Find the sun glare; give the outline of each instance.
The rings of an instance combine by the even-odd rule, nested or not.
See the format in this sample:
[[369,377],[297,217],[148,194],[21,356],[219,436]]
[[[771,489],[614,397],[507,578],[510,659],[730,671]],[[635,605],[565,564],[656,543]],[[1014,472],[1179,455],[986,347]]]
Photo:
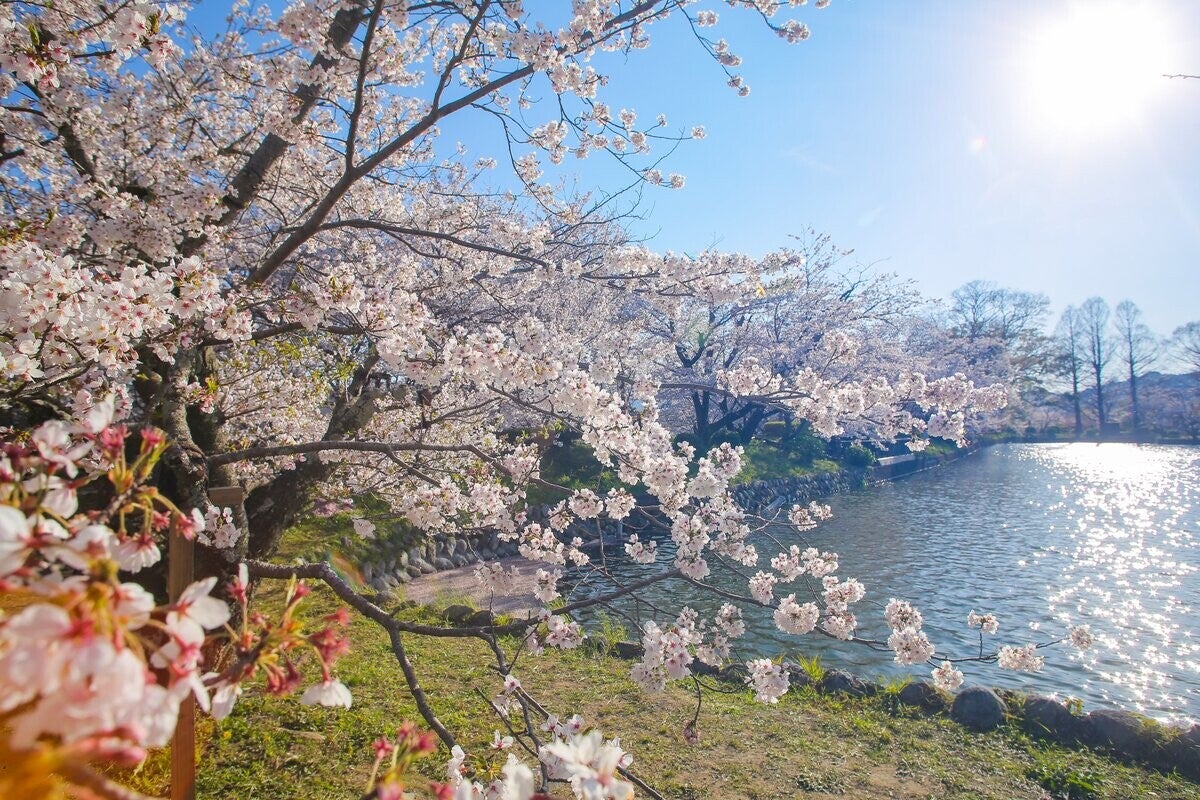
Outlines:
[[1171,35],[1165,18],[1151,6],[1137,3],[1105,3],[1089,0],[1073,5],[1058,16],[1047,19],[1032,33],[1022,62],[1025,74],[1020,85],[1024,109],[1033,130],[1039,134],[1056,134],[1076,139],[1106,136],[1127,129],[1143,119],[1168,81],[1162,74],[1171,70]]

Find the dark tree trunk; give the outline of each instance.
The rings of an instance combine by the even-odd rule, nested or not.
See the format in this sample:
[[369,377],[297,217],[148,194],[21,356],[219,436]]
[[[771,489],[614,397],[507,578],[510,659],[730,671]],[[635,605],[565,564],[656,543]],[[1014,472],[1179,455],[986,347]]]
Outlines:
[[1075,438],[1081,438],[1083,431],[1083,420],[1079,386],[1079,376],[1077,368],[1072,368],[1072,393],[1071,395],[1073,406],[1075,425]]

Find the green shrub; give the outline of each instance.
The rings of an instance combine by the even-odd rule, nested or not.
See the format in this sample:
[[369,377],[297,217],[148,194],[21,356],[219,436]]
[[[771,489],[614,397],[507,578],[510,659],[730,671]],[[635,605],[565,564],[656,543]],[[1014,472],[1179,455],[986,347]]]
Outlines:
[[877,464],[877,459],[874,453],[863,445],[855,444],[846,449],[843,457],[843,461],[847,466],[855,468],[863,468]]

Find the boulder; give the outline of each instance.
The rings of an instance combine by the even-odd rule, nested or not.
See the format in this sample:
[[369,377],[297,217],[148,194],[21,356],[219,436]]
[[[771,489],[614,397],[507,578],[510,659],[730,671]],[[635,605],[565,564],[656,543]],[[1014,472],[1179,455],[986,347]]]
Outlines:
[[419,572],[419,574],[432,574],[437,571],[434,566],[423,558],[419,558],[410,561],[410,565],[409,569],[410,575],[414,566]]
[[455,568],[455,564],[448,558],[443,556],[443,557],[434,558],[433,565],[437,570],[442,571],[453,569]]
[[469,557],[463,552],[457,552],[452,556],[451,561],[456,567],[461,567],[469,563]]
[[1196,758],[1200,757],[1200,734],[1194,729],[1175,736],[1168,727],[1131,712],[1105,709],[1081,717],[1079,721],[1079,741],[1088,746],[1107,748],[1123,759],[1141,760],[1164,769],[1176,769],[1193,778],[1200,773],[1200,766],[1196,766]]
[[961,690],[952,702],[951,713],[952,719],[970,730],[981,732],[993,730],[1003,723],[1006,709],[1004,703],[993,690],[985,687],[975,686]]
[[405,551],[401,551],[397,557],[396,562],[398,567],[402,569],[407,567],[409,563],[409,554]]
[[397,568],[395,572],[392,573],[392,577],[398,585],[406,584],[413,578],[406,570]]
[[818,685],[821,691],[828,693],[840,693],[858,697],[866,697],[878,693],[878,687],[870,682],[843,670],[829,670],[824,675]]
[[1063,704],[1050,698],[1032,695],[1024,700],[1022,728],[1031,735],[1066,744],[1075,743],[1079,734],[1079,719]]
[[640,643],[619,641],[613,644],[611,650],[612,654],[623,659],[640,659],[644,654],[644,648]]
[[1107,748],[1127,757],[1144,758],[1153,750],[1153,743],[1147,735],[1148,731],[1143,717],[1129,711],[1104,709],[1091,712],[1079,719],[1079,740],[1089,746]]
[[496,619],[492,612],[487,610],[481,610],[473,612],[465,621],[464,624],[467,627],[484,627],[491,626],[496,624]]
[[902,687],[897,696],[898,700],[903,704],[921,709],[925,713],[939,713],[945,711],[950,704],[947,694],[936,687],[932,682],[925,680],[915,680]]
[[1165,754],[1170,762],[1179,773],[1194,781],[1200,781],[1200,724],[1192,726],[1189,730],[1181,732],[1169,737],[1164,747]]
[[405,569],[408,574],[413,578],[419,577],[423,574],[421,568],[414,563],[410,563]]
[[809,673],[802,667],[798,664],[785,660],[782,665],[788,675],[790,687],[799,688],[811,685],[813,682]]
[[442,616],[447,620],[453,623],[462,623],[466,620],[476,611],[469,606],[461,604],[453,604],[444,609]]

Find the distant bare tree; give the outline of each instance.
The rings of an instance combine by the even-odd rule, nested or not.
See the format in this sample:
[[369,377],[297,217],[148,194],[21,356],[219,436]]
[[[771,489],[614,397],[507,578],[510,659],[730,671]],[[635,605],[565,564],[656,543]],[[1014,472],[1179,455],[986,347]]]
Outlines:
[[1158,339],[1142,320],[1142,312],[1131,300],[1124,300],[1115,307],[1114,324],[1116,332],[1116,346],[1123,362],[1127,368],[1131,403],[1131,417],[1134,430],[1140,430],[1142,426],[1138,397],[1138,381],[1152,363],[1158,358],[1160,351]]
[[1101,433],[1107,421],[1103,382],[1104,378],[1104,370],[1111,358],[1110,344],[1108,330],[1111,313],[1107,301],[1099,297],[1092,297],[1085,301],[1080,308],[1079,319],[1083,336],[1083,354],[1091,368],[1095,382],[1097,419]]
[[1176,354],[1184,363],[1186,367],[1193,371],[1200,371],[1200,321],[1194,321],[1181,326],[1174,331],[1171,343]]
[[1082,355],[1083,351],[1083,332],[1079,309],[1069,306],[1063,313],[1055,332],[1055,341],[1057,353],[1058,372],[1071,380],[1071,389],[1069,396],[1072,403],[1075,425],[1075,437],[1082,436],[1083,421],[1080,391],[1081,376],[1083,365]]
[[[1049,309],[1049,299],[1042,294],[998,286],[992,282],[976,280],[968,283],[953,292],[945,320],[952,338],[957,339],[963,357],[973,373],[1009,384],[1020,398],[1043,391],[1042,383],[1052,356],[1049,341],[1043,332]],[[1015,411],[1019,404],[1012,404],[1009,411]]]

